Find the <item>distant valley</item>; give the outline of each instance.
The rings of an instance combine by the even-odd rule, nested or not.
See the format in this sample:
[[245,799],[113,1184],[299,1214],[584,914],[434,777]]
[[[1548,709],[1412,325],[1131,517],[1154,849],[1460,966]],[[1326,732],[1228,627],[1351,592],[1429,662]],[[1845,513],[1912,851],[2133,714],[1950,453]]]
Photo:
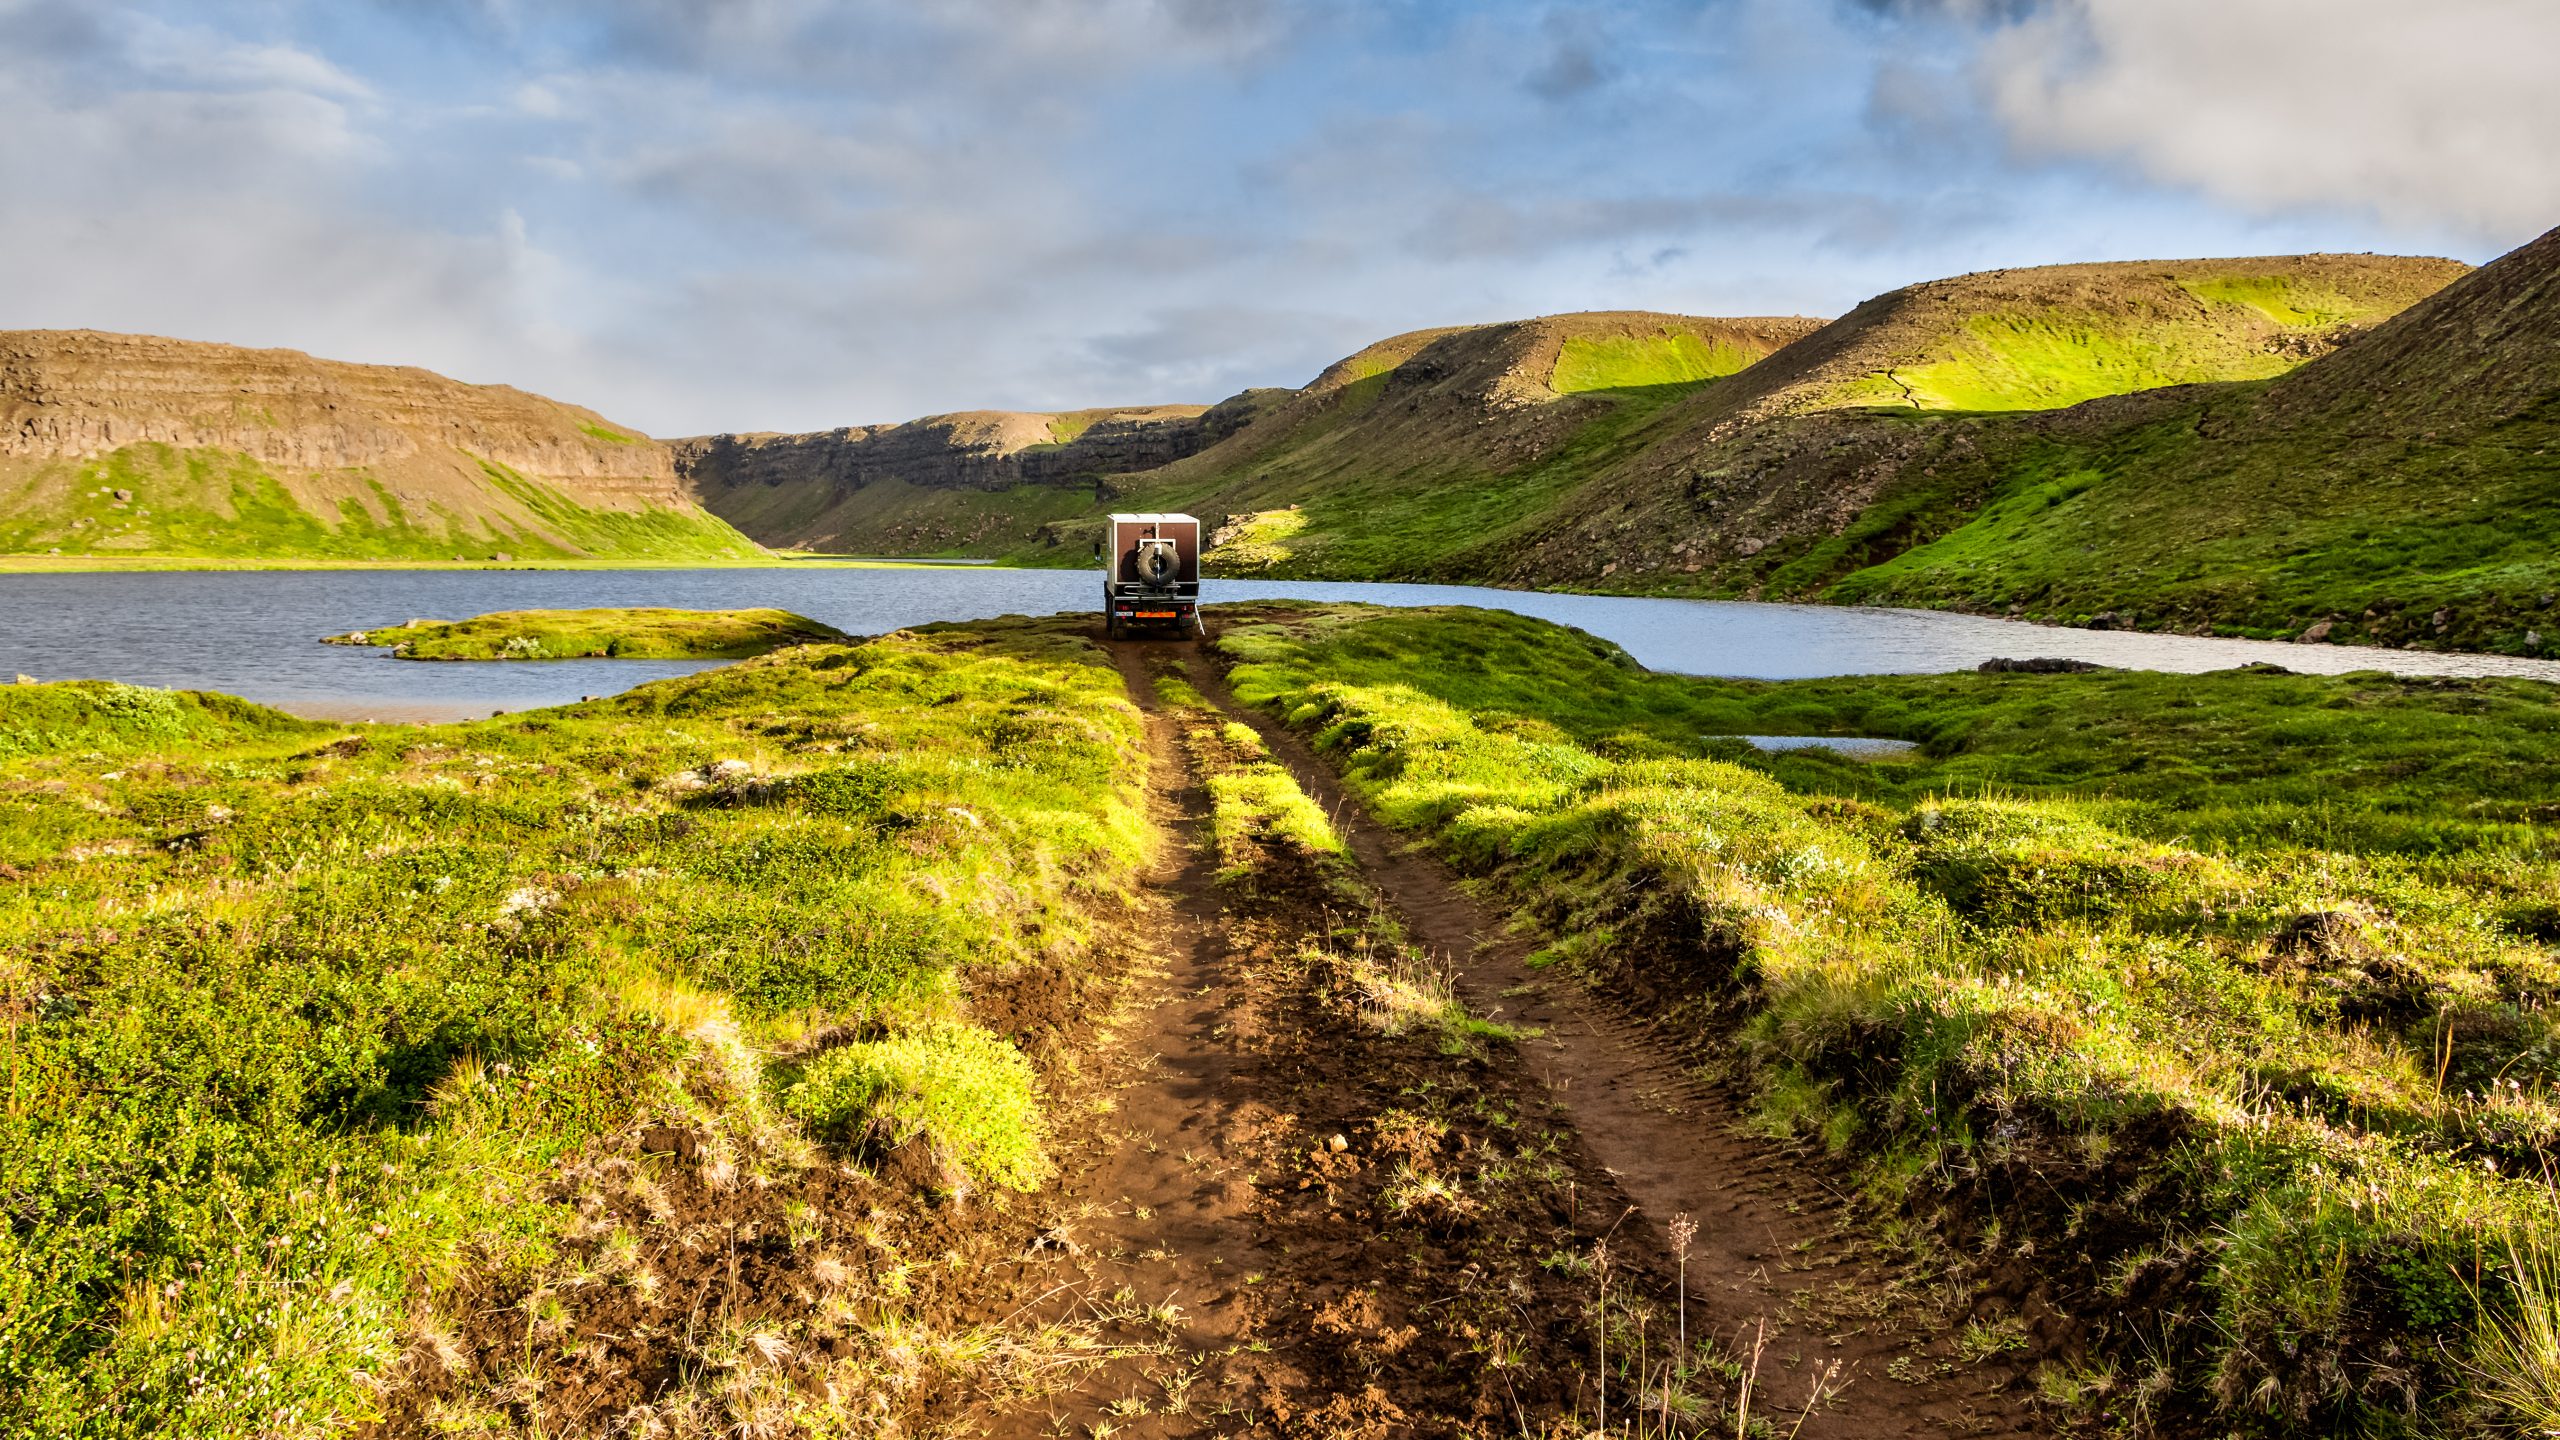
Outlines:
[[1189,509],[1216,527],[1211,573],[1356,580],[1426,580],[1612,592],[1946,607],[2079,624],[2529,653],[2560,649],[2559,466],[2560,231],[2476,271],[2454,261],[2355,255],[2088,264],[1986,272],[1897,289],[1834,321],[1601,312],[1411,332],[1367,346],[1296,389],[1252,390],[1213,404],[1148,404],[1048,414],[978,411],[804,434],[722,434],[661,442],[572,406],[414,371],[137,337],[27,332],[0,336],[0,550],[23,556],[442,562],[736,563],[776,550],[1084,565],[1108,509]]

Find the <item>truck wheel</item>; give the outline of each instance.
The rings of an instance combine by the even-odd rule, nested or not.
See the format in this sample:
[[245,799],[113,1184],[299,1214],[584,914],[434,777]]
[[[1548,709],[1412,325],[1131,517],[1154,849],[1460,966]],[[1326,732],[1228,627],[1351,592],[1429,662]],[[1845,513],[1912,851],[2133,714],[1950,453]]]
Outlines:
[[1119,618],[1116,614],[1106,615],[1106,638],[1115,641],[1124,638],[1123,627]]

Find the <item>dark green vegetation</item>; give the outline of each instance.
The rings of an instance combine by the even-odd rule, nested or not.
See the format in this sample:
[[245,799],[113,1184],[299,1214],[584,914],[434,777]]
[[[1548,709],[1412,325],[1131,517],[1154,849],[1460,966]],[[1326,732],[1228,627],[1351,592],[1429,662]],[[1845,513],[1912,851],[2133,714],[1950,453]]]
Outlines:
[[696,611],[661,608],[500,611],[457,622],[426,620],[329,637],[325,643],[390,647],[394,657],[413,660],[536,660],[592,657],[638,659],[739,659],[796,645],[847,638],[829,625],[783,610]]
[[[898,1253],[888,1190],[822,1207],[799,1198],[850,1185],[830,1147],[923,1138],[937,1186],[992,1196],[1037,1176],[1041,1119],[1030,1073],[981,1008],[1020,975],[1075,971],[1147,848],[1136,723],[1115,671],[1059,626],[1015,624],[903,633],[857,645],[804,647],[600,701],[478,724],[348,730],[299,722],[231,700],[89,684],[0,687],[0,1010],[8,1053],[0,1168],[0,1431],[19,1436],[322,1435],[383,1415],[392,1433],[512,1431],[613,1373],[592,1317],[664,1364],[669,1388],[628,1392],[662,1434],[781,1433],[840,1386],[850,1405],[901,1404],[924,1377],[990,1362],[988,1348],[917,1310],[929,1286]],[[750,1314],[700,1297],[738,1291],[742,1255],[760,1272],[797,1264],[803,1300],[778,1287]],[[868,1241],[828,1230],[859,1217]]]
[[[1221,640],[1238,694],[1311,731],[1374,810],[1487,880],[1551,941],[1547,958],[1640,1005],[1753,1087],[1765,1123],[1846,1156],[1879,1215],[1904,1217],[1906,1241],[2077,1316],[2084,1358],[2047,1366],[2047,1391],[2119,1421],[2288,1435],[2433,1433],[2550,1414],[2560,1375],[2535,1343],[2560,1305],[2547,1269],[2560,1038],[2546,1012],[2560,981],[2560,846],[2552,841],[2560,693],[2542,684],[2279,676],[1980,675],[1747,684],[1648,675],[1611,647],[1551,625],[1485,613],[1270,606],[1230,613]],[[1924,742],[1916,762],[1746,755],[1707,732],[1874,733]]]

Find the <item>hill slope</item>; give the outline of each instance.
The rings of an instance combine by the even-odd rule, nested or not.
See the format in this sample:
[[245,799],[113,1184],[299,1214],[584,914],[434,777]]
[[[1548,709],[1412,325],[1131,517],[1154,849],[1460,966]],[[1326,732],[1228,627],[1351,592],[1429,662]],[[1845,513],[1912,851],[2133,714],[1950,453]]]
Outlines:
[[1717,388],[1823,324],[1805,317],[1711,318],[1636,312],[1594,312],[1421,332],[1390,338],[1333,365],[1309,386],[1269,406],[1250,426],[1194,457],[1113,484],[1125,504],[1234,518],[1214,562],[1228,573],[1316,574],[1343,579],[1402,578],[1447,569],[1451,552],[1532,521],[1590,471],[1642,444],[1655,417],[1703,388]]
[[2196,628],[2535,653],[2560,650],[2560,229],[2553,231],[2421,301],[2352,346],[2270,384],[2199,388],[2146,413],[2088,415],[2020,450],[1994,479],[1982,510],[1962,527],[1833,587],[1833,598],[1974,606],[2010,604],[2067,616],[2112,609],[2119,623]]
[[436,560],[507,555],[518,558],[686,561],[750,559],[757,547],[685,496],[665,446],[591,412],[503,386],[468,385],[419,369],[328,362],[295,352],[91,332],[0,331],[0,553],[262,559]]
[[977,411],[927,417],[902,424],[859,426],[806,434],[727,434],[672,441],[677,467],[690,491],[704,506],[770,545],[910,556],[972,547],[994,523],[1007,544],[1018,544],[1029,527],[1058,515],[1091,510],[1100,474],[1155,468],[1196,452],[1249,422],[1262,400],[1255,391],[1215,406],[1160,405],[1046,413]]

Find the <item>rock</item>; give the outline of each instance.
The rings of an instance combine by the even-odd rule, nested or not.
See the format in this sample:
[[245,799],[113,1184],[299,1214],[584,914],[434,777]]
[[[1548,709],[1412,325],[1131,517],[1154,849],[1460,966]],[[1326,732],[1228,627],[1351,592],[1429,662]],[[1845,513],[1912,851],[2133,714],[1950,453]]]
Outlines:
[[2524,643],[2527,648],[2539,648],[2543,642],[2543,637],[2538,630],[2528,630],[2524,638]]
[[2083,628],[2092,630],[2109,631],[2124,628],[2126,619],[2118,613],[2111,610],[2091,616]]
[[2042,674],[2095,672],[2112,668],[2083,660],[2054,657],[2040,657],[2027,659],[1997,658],[1985,661],[1976,667],[1979,673],[2025,673]]
[[502,564],[512,563],[514,558],[510,552],[497,552],[492,554],[490,558],[492,562]]
[[1325,1148],[1332,1153],[1341,1153],[1349,1149],[1349,1143],[1346,1137],[1338,1132],[1329,1136],[1325,1143]]
[[118,488],[112,492],[114,501],[120,504],[129,502],[133,499],[132,492],[128,489]]
[[2298,636],[2298,643],[2312,644],[2325,642],[2333,632],[2335,623],[2333,619],[2324,619],[2308,627]]
[[2452,617],[2449,608],[2441,608],[2433,613],[2430,623],[2433,632],[2440,635],[2446,632],[2450,625]]
[[752,765],[742,760],[734,759],[723,759],[710,766],[707,773],[709,779],[716,781],[747,776],[753,772]]
[[35,677],[24,673],[18,673],[15,677],[15,685],[34,685],[39,683]]

